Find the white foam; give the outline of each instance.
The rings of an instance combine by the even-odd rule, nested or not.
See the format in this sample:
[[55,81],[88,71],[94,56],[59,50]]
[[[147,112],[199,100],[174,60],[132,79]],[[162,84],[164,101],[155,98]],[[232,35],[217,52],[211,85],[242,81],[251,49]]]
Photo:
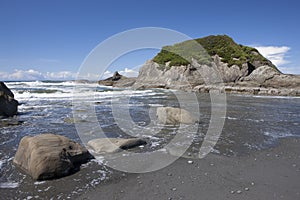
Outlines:
[[255,95],[250,97],[258,98],[262,98],[277,99],[292,99],[297,98],[295,99],[300,98],[299,96],[265,96],[261,95],[263,96]]
[[0,160],[0,169],[1,169],[3,165],[6,161],[4,160]]
[[34,185],[40,185],[46,183],[46,181],[38,181],[34,182]]
[[290,137],[297,136],[295,135],[290,133],[278,132],[272,132],[272,133],[267,131],[263,133],[265,136],[268,136],[276,139]]
[[17,188],[19,185],[19,183],[13,182],[3,182],[1,183],[0,184],[0,188]]

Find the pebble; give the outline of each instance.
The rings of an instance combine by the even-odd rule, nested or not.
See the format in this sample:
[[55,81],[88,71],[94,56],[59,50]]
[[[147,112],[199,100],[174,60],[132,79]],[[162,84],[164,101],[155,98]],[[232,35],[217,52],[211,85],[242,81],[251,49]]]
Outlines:
[[247,191],[249,191],[249,188],[246,187],[244,190]]
[[253,182],[251,182],[251,185],[254,186],[256,184]]
[[191,156],[193,154],[189,153],[188,152],[188,156]]
[[171,196],[170,198],[169,196],[168,200],[172,200]]
[[174,187],[173,189],[172,187],[172,191],[176,191],[178,189]]
[[232,190],[230,193],[233,194],[236,192]]
[[210,166],[214,166],[213,162],[212,164],[211,162]]
[[241,194],[242,192],[243,191],[239,190],[238,189],[237,194]]
[[193,164],[193,162],[194,161],[190,160],[189,159],[188,164]]
[[171,176],[172,176],[172,173],[169,173],[166,175]]

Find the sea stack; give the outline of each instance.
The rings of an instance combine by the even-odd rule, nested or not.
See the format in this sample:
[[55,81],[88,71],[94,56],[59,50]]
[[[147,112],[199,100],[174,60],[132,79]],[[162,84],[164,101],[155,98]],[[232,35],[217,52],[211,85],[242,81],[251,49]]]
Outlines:
[[5,117],[11,117],[17,114],[18,110],[18,101],[14,99],[14,95],[11,91],[4,83],[5,82],[0,82],[0,116]]

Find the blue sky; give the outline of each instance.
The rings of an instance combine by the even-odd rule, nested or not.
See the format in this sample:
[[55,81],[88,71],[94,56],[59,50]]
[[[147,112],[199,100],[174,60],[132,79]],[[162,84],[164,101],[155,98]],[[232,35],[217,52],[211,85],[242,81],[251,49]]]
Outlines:
[[[197,38],[213,34],[226,34],[232,37],[236,42],[257,47],[267,56],[275,61],[283,72],[300,74],[300,42],[298,38],[300,34],[299,22],[300,16],[300,4],[297,0],[291,1],[272,1],[254,0],[245,2],[232,0],[222,1],[194,1],[190,0],[180,1],[155,1],[135,1],[131,0],[123,1],[75,1],[54,0],[48,1],[30,1],[0,0],[0,22],[1,26],[0,37],[0,79],[43,78],[69,78],[74,75],[89,52],[101,42],[113,35],[130,29],[142,27],[160,27],[172,29],[183,33],[193,38]],[[145,60],[150,59],[158,52],[153,50],[146,53],[137,53],[115,63],[110,72],[116,69],[126,72],[125,68],[137,70],[137,66],[142,64]]]

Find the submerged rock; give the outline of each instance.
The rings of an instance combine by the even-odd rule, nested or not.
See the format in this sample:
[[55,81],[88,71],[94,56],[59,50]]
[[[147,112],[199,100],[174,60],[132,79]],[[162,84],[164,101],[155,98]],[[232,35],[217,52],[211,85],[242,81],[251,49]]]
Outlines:
[[17,152],[14,158],[13,162],[34,179],[37,180],[41,180],[57,178],[65,176],[77,171],[79,168],[80,164],[87,162],[92,157],[90,153],[83,147],[79,144],[63,136],[52,134],[43,134],[32,137],[30,136],[26,136],[21,139]]
[[7,88],[7,86],[3,83],[5,82],[0,82],[0,116],[11,117],[17,114],[18,108],[18,101],[14,99],[14,95],[11,91],[11,90]]
[[24,122],[22,121],[20,121],[14,118],[8,118],[4,119],[0,119],[0,129],[1,127],[16,126],[20,125]]
[[97,139],[89,140],[88,145],[95,153],[112,153],[117,152],[121,150],[125,150],[136,147],[141,145],[145,145],[146,143],[147,142],[143,140],[138,138],[123,139],[121,138],[99,138]]
[[186,110],[180,108],[166,107],[159,107],[161,108],[157,108],[157,114],[158,120],[160,123],[167,124],[181,124],[179,123],[188,124],[193,124],[198,121],[197,120],[191,113]]

